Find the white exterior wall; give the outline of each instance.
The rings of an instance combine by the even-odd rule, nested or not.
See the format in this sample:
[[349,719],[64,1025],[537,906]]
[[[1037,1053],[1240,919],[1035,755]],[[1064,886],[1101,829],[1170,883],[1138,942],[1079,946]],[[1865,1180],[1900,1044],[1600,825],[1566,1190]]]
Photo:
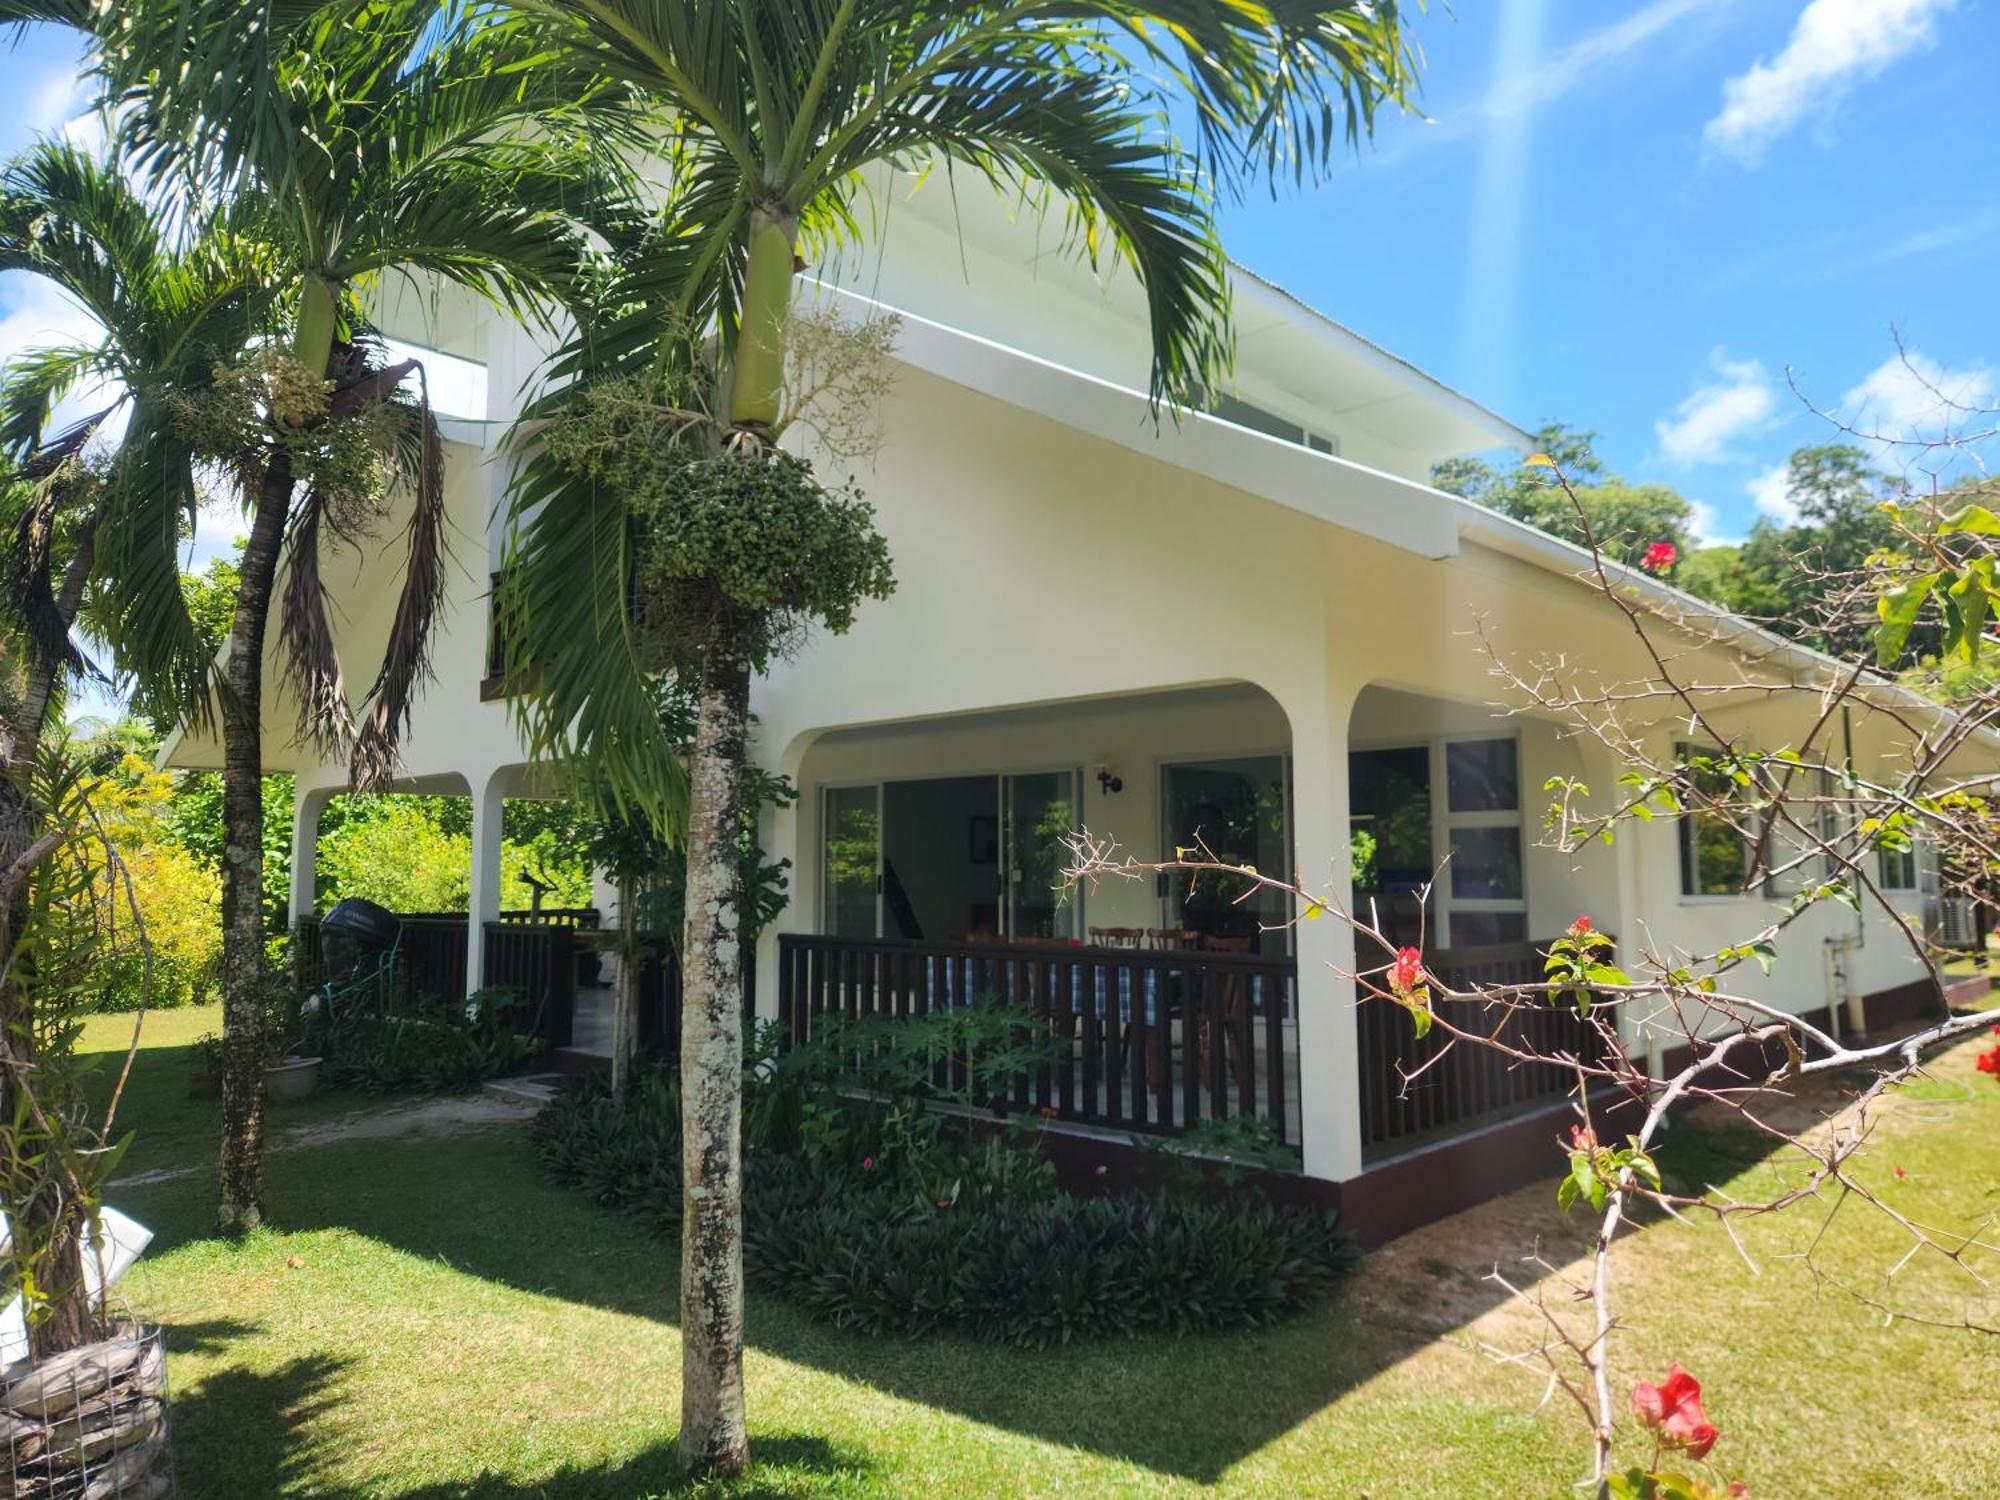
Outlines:
[[[766,844],[794,862],[794,898],[778,929],[817,927],[818,788],[827,783],[1111,764],[1126,788],[1108,799],[1085,774],[1082,821],[1146,858],[1158,855],[1160,761],[1285,750],[1292,756],[1294,846],[1299,877],[1347,901],[1349,748],[1460,733],[1519,732],[1529,933],[1546,937],[1585,911],[1634,951],[1699,951],[1749,936],[1765,913],[1759,899],[1681,898],[1675,825],[1625,827],[1616,846],[1568,857],[1535,845],[1550,776],[1582,777],[1608,806],[1619,769],[1603,749],[1533,717],[1501,718],[1489,640],[1520,669],[1562,660],[1579,686],[1643,680],[1653,668],[1605,600],[1499,541],[1468,541],[1465,508],[1412,483],[1453,434],[1473,432],[1482,416],[1376,354],[1282,321],[1276,293],[1247,296],[1238,386],[1249,397],[1341,437],[1343,462],[1197,418],[1153,420],[1145,404],[1143,326],[1131,321],[1129,289],[1103,288],[1054,253],[1019,256],[1000,235],[959,244],[933,221],[907,225],[884,256],[817,272],[925,316],[905,324],[905,365],[883,411],[884,446],[857,475],[895,554],[896,597],[866,606],[850,636],[814,639],[754,685],[761,760],[803,782],[800,808],[774,815]],[[474,912],[496,904],[498,799],[532,789],[508,706],[483,700],[489,576],[501,556],[496,520],[506,481],[497,442],[545,356],[527,330],[489,318],[462,335],[488,363],[489,424],[454,426],[447,454],[453,562],[435,648],[436,679],[421,694],[403,748],[407,787],[471,794],[477,807]],[[1325,920],[1298,928],[1305,1169],[1336,1180],[1361,1170],[1352,991],[1330,971],[1353,966],[1345,925]],[[396,595],[391,521],[380,553],[327,567],[344,657],[359,672],[378,658]],[[1844,909],[1825,909],[1788,937],[1775,975],[1747,977],[1759,995],[1790,1010],[1815,1010],[1826,998],[1825,945],[1855,921]],[[273,669],[267,736],[270,769],[298,771],[300,808],[313,816],[345,772],[290,744],[289,712]],[[1851,962],[1860,990],[1883,990],[1919,972],[1887,921],[1873,917]],[[1091,925],[1154,926],[1159,902],[1149,881],[1088,897]],[[189,738],[174,749],[174,765],[214,765],[216,749]],[[1894,732],[1864,721],[1865,754],[1894,755]],[[1758,736],[1771,747],[1795,738],[1803,726],[1774,715]],[[759,966],[770,1008],[778,969],[773,932]],[[1393,400],[1364,401],[1369,381],[1403,380]],[[311,882],[298,882],[294,904],[310,908]],[[1318,372],[1347,372],[1340,392]]]

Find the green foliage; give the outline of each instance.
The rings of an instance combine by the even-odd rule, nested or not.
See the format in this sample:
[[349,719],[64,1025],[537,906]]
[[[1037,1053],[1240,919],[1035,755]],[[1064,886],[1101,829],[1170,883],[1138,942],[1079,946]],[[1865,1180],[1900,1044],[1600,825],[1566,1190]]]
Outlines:
[[123,859],[151,953],[149,990],[147,957],[136,949],[123,949],[105,959],[98,1003],[108,1009],[132,1009],[142,1001],[160,1008],[205,1003],[212,998],[220,945],[220,880],[218,870],[182,843],[173,776],[153,771],[141,751],[148,740],[142,729],[114,727],[78,746],[88,767],[79,790],[90,799],[105,832]]
[[55,726],[46,735],[35,763],[10,768],[7,808],[12,817],[34,808],[38,835],[54,837],[9,911],[12,945],[0,973],[0,1045],[8,1065],[0,1071],[0,1204],[7,1214],[10,1243],[0,1262],[0,1305],[20,1296],[31,1329],[81,1293],[80,1235],[101,1204],[105,1185],[131,1140],[92,1122],[85,1089],[95,1060],[78,1055],[86,1015],[137,998],[129,987],[144,973],[131,899],[114,847],[93,827],[97,787],[88,762]]
[[397,912],[465,911],[469,899],[471,847],[470,835],[446,832],[426,809],[399,797],[378,799],[367,815],[347,820],[320,839],[318,901],[323,910],[347,896],[368,899]]
[[[857,1140],[829,1137],[791,1151],[754,1150],[745,1158],[745,1272],[751,1284],[793,1302],[823,1321],[881,1337],[951,1332],[1030,1348],[1151,1332],[1181,1334],[1269,1325],[1313,1306],[1359,1263],[1352,1240],[1326,1212],[1276,1207],[1248,1188],[1209,1189],[1201,1195],[1162,1189],[1121,1197],[1072,1198],[1061,1193],[1033,1145],[996,1136],[963,1155],[939,1157],[957,1173],[946,1192],[923,1198],[910,1192],[912,1180]],[[668,1079],[641,1079],[621,1112],[596,1080],[571,1085],[537,1118],[534,1143],[550,1177],[606,1206],[626,1210],[663,1236],[678,1229],[681,1198],[678,1098]],[[884,1110],[881,1140],[922,1123]]]
[[815,624],[842,634],[861,600],[886,598],[893,588],[886,542],[873,527],[873,511],[852,487],[825,489],[804,459],[772,449],[713,452],[711,424],[679,408],[669,386],[616,378],[584,391],[540,435],[547,452],[578,479],[622,496],[638,529],[634,596],[643,658],[655,670],[697,674],[712,651],[760,666]]
[[1640,1147],[1637,1137],[1628,1137],[1626,1146],[1616,1147],[1600,1144],[1591,1132],[1579,1128],[1573,1129],[1569,1160],[1570,1170],[1558,1186],[1558,1206],[1566,1214],[1579,1198],[1587,1202],[1595,1213],[1604,1213],[1611,1193],[1618,1190],[1628,1175],[1656,1191],[1661,1188],[1660,1172],[1652,1157]]
[[397,989],[384,994],[355,994],[329,1007],[322,1001],[297,1034],[299,1051],[324,1057],[323,1072],[327,1083],[371,1093],[463,1093],[477,1088],[483,1081],[515,1073],[535,1052],[531,1018],[513,990],[486,989],[468,998],[415,996]]
[[1668,542],[1684,556],[1690,551],[1692,508],[1686,499],[1666,485],[1635,485],[1608,472],[1590,450],[1597,434],[1577,431],[1561,423],[1545,424],[1536,434],[1536,451],[1553,459],[1576,491],[1576,502],[1559,486],[1550,467],[1513,465],[1500,470],[1475,457],[1448,460],[1433,467],[1432,483],[1439,488],[1468,498],[1566,540],[1585,545],[1586,535],[1576,507],[1580,503],[1601,549],[1611,558],[1635,567],[1653,543]]

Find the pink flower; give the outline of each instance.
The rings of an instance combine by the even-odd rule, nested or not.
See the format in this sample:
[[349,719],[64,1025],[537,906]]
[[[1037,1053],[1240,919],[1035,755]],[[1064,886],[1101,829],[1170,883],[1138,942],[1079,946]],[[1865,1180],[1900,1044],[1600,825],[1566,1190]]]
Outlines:
[[1643,1425],[1655,1431],[1664,1445],[1685,1450],[1696,1461],[1705,1458],[1719,1437],[1719,1430],[1707,1420],[1700,1404],[1701,1385],[1676,1363],[1672,1363],[1665,1381],[1657,1385],[1643,1381],[1635,1384],[1632,1395],[1633,1410]]
[[1108,1175],[1108,1166],[1104,1164],[1098,1164],[1094,1169],[1094,1175],[1100,1178],[1102,1178]]
[[1572,939],[1581,939],[1593,933],[1594,927],[1592,918],[1587,914],[1580,914],[1569,927],[1568,934]]
[[1593,1130],[1582,1125],[1572,1125],[1570,1129],[1571,1151],[1595,1151],[1598,1143]]
[[1748,1500],[1749,1491],[1746,1483],[1740,1480],[1731,1480],[1724,1493],[1724,1500]]
[[875,1167],[875,1159],[871,1156],[867,1156],[862,1159],[861,1170],[865,1173],[872,1172]]
[[1645,570],[1655,574],[1661,574],[1671,569],[1678,561],[1678,549],[1673,543],[1665,541],[1656,541],[1648,546],[1641,560],[1641,565]]
[[1396,995],[1408,998],[1424,985],[1425,975],[1420,951],[1412,946],[1399,949],[1389,971],[1389,986]]

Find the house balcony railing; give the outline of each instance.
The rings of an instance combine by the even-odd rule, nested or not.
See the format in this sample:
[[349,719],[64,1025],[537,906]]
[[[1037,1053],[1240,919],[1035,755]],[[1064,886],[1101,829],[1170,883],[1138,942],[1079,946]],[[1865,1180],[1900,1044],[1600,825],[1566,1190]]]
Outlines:
[[1014,1075],[1004,1094],[1015,1110],[1047,1112],[1066,1122],[1148,1134],[1179,1136],[1208,1121],[1260,1119],[1293,1151],[1299,1147],[1296,961],[1286,956],[1016,943],[930,943],[786,934],[779,938],[778,1004],[785,1035],[795,1043],[811,1037],[825,1016],[909,1018],[971,1005],[1000,1003],[1018,1007],[1046,1032],[1047,1057]]
[[[1050,1033],[1051,1058],[1013,1076],[1006,1100],[1017,1110],[1050,1110],[1059,1120],[1135,1133],[1177,1136],[1209,1121],[1263,1119],[1294,1152],[1301,1146],[1297,966],[1289,956],[994,943],[958,944],[786,935],[779,939],[778,1001],[785,1034],[795,1042],[811,1036],[824,1015],[908,1017],[995,1001],[1021,1007]],[[1442,1028],[1419,1041],[1403,1009],[1375,1001],[1356,1008],[1363,1160],[1375,1161],[1558,1104],[1573,1087],[1574,1075],[1559,1067],[1518,1065],[1488,1047],[1458,1046],[1446,1053]],[[1522,943],[1435,951],[1426,965],[1449,988],[1539,982],[1546,944]],[[1567,1005],[1525,1009],[1507,1023],[1506,1033],[1544,1053],[1569,1052],[1593,1061],[1601,1055],[1602,1038]],[[1472,1023],[1494,1024],[1475,1002],[1442,1002]]]
[[[1446,1050],[1450,1035],[1440,1026],[1418,1040],[1407,1012],[1391,1003],[1371,1002],[1357,1007],[1357,1027],[1362,1096],[1363,1161],[1375,1161],[1557,1104],[1573,1090],[1577,1078],[1569,1069],[1543,1064],[1523,1064],[1485,1045],[1458,1045]],[[1464,1029],[1492,1032],[1543,1055],[1563,1053],[1594,1063],[1603,1057],[1603,1037],[1567,1003],[1526,1006],[1505,1019],[1478,1002],[1442,1001],[1439,1012]],[[1523,942],[1434,951],[1425,964],[1444,988],[1458,989],[1543,982],[1546,943]]]

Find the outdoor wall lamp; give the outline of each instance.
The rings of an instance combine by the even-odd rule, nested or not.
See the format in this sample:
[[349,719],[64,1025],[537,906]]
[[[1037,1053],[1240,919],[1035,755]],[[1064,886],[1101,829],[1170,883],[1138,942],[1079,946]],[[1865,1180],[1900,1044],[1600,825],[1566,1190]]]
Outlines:
[[1122,778],[1116,775],[1108,765],[1099,765],[1096,769],[1096,777],[1102,794],[1109,796],[1122,792],[1124,784]]

